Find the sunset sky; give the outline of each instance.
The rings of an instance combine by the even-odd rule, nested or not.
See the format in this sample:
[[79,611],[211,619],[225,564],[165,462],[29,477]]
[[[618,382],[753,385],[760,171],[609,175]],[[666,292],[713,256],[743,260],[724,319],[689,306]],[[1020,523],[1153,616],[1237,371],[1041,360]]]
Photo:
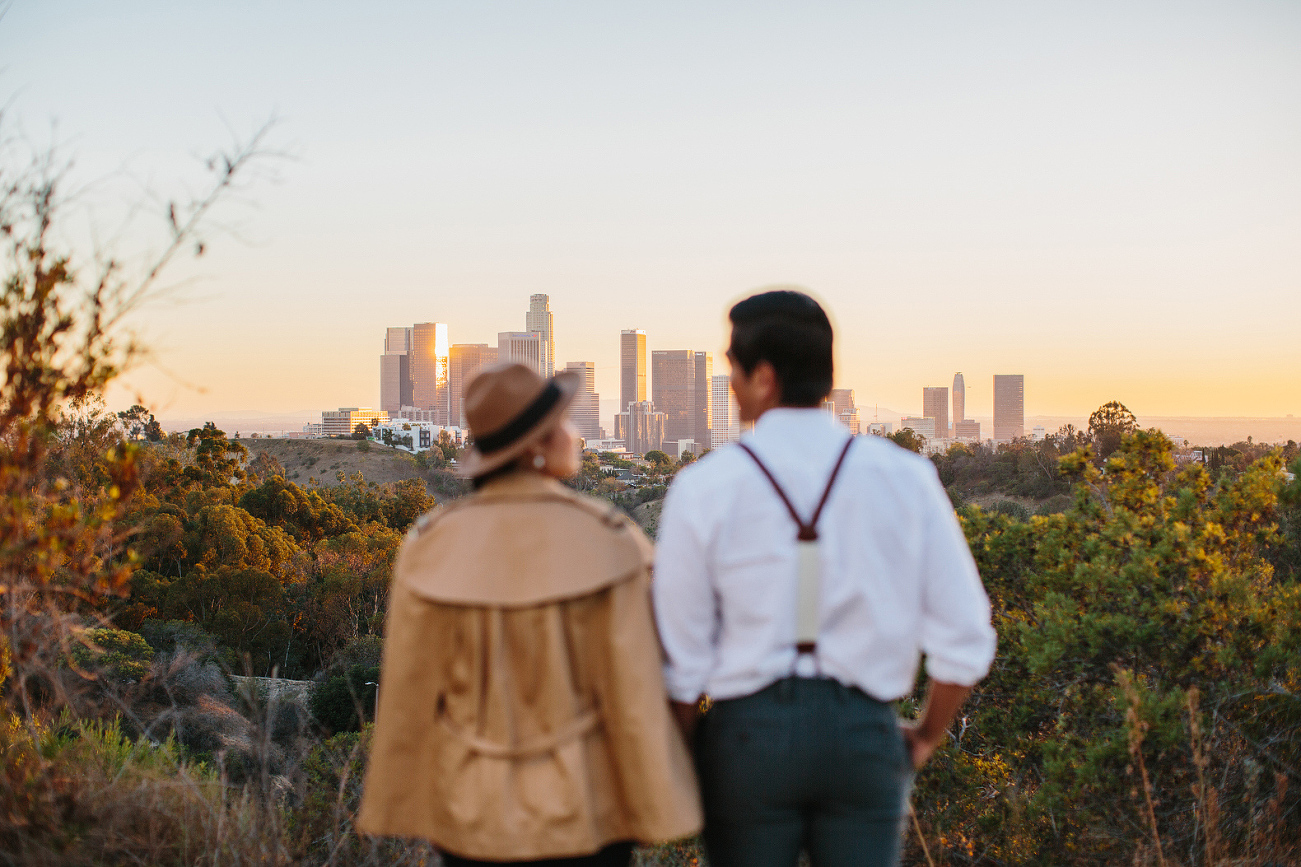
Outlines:
[[992,373],[1025,373],[1027,414],[1083,415],[1113,397],[1142,415],[1301,415],[1301,3],[1287,2],[599,3],[80,2],[13,0],[0,20],[0,100],[10,132],[64,144],[83,186],[71,235],[134,252],[164,237],[147,206],[123,229],[128,207],[201,185],[201,157],[277,116],[270,143],[288,156],[262,165],[264,179],[226,204],[207,256],[172,273],[177,289],[133,320],[156,358],[130,375],[112,400],[126,406],[139,392],[162,417],[224,412],[292,413],[376,403],[384,326],[444,320],[454,342],[495,342],[497,331],[522,329],[530,293],[551,294],[559,361],[595,360],[602,396],[617,397],[619,329],[645,328],[650,349],[710,349],[721,373],[727,305],[762,285],[801,284],[826,303],[838,327],[838,384],[856,389],[859,403],[919,413],[922,388],[965,374],[970,415],[990,413]]

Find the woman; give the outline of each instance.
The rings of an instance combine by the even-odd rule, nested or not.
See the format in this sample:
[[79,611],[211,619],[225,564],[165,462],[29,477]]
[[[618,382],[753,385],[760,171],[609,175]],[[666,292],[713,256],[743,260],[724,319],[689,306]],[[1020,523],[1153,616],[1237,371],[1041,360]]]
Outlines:
[[490,368],[469,383],[464,409],[474,444],[462,467],[477,488],[472,496],[421,518],[409,535],[396,564],[389,607],[378,713],[358,824],[365,833],[428,838],[450,866],[504,862],[567,865],[628,865],[633,842],[676,838],[700,829],[698,792],[684,744],[669,715],[649,601],[651,546],[637,526],[610,504],[580,496],[557,481],[580,470],[579,438],[564,414],[577,389],[578,376],[562,372],[549,382],[520,364]]

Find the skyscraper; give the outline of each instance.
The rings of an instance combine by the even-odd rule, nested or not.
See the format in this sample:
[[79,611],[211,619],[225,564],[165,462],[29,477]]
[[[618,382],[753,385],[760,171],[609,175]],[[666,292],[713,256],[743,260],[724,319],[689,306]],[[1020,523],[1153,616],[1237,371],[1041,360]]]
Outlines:
[[725,374],[711,376],[711,436],[708,448],[715,449],[738,440],[740,435],[739,411],[730,387],[730,376]]
[[449,381],[450,393],[449,406],[450,410],[449,425],[456,427],[465,427],[464,410],[464,394],[466,386],[470,383],[480,370],[496,363],[498,356],[498,349],[487,344],[457,344],[450,347],[450,366]]
[[665,441],[676,444],[678,440],[688,439],[696,441],[698,450],[710,441],[710,395],[712,372],[712,360],[707,352],[688,350],[658,350],[651,353],[652,402],[656,410],[665,414]]
[[712,405],[712,357],[708,352],[695,351],[695,368],[693,428],[692,438],[696,441],[696,454],[700,454],[711,443]]
[[994,375],[993,380],[994,408],[994,439],[996,443],[1005,443],[1024,436],[1024,375]]
[[949,389],[945,387],[923,387],[923,417],[934,419],[934,438],[947,438],[949,434]]
[[568,414],[580,434],[589,441],[602,438],[599,423],[599,396],[595,391],[595,362],[579,361],[566,363],[565,370],[579,374],[582,378],[581,384],[570,406]]
[[436,411],[437,424],[447,425],[450,414],[449,361],[450,343],[448,337],[448,326],[444,323],[416,323],[412,330],[411,366],[413,382],[413,406]]
[[544,377],[549,378],[554,375],[555,361],[554,345],[553,316],[549,308],[549,296],[545,294],[535,294],[530,296],[530,306],[526,316],[526,331],[539,334],[539,363],[538,372]]
[[849,429],[852,434],[857,435],[861,432],[861,428],[859,416],[854,400],[854,393],[852,389],[832,389],[827,399],[826,403],[830,405],[832,415]]
[[414,405],[411,357],[414,330],[410,327],[391,327],[386,330],[384,349],[381,359],[380,408],[392,415],[397,413],[401,407]]
[[966,420],[965,411],[965,384],[962,372],[957,372],[954,377],[952,388],[952,422],[954,426],[954,437],[961,436],[957,432],[957,425]]
[[620,411],[625,411],[631,403],[647,400],[647,379],[646,334],[641,330],[622,330],[620,339],[621,371]]
[[831,389],[828,399],[833,405],[834,409],[834,415],[838,417],[848,410],[855,409],[854,397],[854,393],[852,389],[839,388],[841,389]]
[[526,332],[502,332],[498,334],[498,362],[503,363],[521,363],[542,375],[541,360],[541,336],[539,332],[524,331]]
[[665,413],[655,411],[652,401],[638,401],[630,404],[625,411],[615,416],[615,437],[623,441],[628,452],[643,455],[648,451],[661,449],[665,441]]

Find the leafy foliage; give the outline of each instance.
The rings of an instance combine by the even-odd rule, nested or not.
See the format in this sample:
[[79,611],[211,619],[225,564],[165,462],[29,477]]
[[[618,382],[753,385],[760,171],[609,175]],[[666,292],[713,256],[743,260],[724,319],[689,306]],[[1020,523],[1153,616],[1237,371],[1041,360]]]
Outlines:
[[[1126,435],[1101,473],[1085,449],[1063,460],[1063,470],[1076,480],[1076,504],[1063,514],[1019,520],[974,509],[963,511],[964,528],[991,596],[1001,645],[995,668],[969,706],[955,744],[921,776],[919,812],[931,838],[956,863],[1111,863],[1131,859],[1137,847],[1155,851],[1138,763],[1156,791],[1152,813],[1166,852],[1204,851],[1213,833],[1223,854],[1282,853],[1277,841],[1298,838],[1297,796],[1278,797],[1301,753],[1301,586],[1276,576],[1266,556],[1278,540],[1279,505],[1297,496],[1295,481],[1285,487],[1278,456],[1265,457],[1239,476],[1217,482],[1198,464],[1176,473],[1169,442],[1157,432]],[[1218,793],[1217,824],[1208,832],[1204,817],[1209,793]],[[1200,801],[1192,791],[1199,778],[1215,782],[1203,785]]]
[[925,438],[911,429],[906,427],[886,437],[897,445],[910,451],[920,454],[925,446]]
[[374,717],[379,671],[379,666],[355,665],[318,685],[313,689],[308,707],[317,721],[334,733],[359,731],[363,722]]
[[1088,426],[1088,434],[1093,440],[1099,459],[1106,459],[1119,447],[1124,436],[1138,430],[1137,420],[1133,413],[1119,401],[1110,401],[1100,407],[1091,414]]

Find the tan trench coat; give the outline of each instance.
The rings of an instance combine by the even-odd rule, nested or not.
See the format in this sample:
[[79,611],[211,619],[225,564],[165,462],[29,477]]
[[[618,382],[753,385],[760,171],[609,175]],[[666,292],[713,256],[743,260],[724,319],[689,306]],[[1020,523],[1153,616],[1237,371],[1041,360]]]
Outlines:
[[524,860],[589,854],[614,841],[671,839],[696,832],[701,824],[698,790],[684,743],[669,714],[648,591],[652,548],[638,527],[608,504],[580,496],[557,482],[532,473],[516,473],[494,481],[462,502],[420,519],[398,557],[390,599],[377,719],[358,824],[365,833],[419,837],[460,856],[489,860]]

